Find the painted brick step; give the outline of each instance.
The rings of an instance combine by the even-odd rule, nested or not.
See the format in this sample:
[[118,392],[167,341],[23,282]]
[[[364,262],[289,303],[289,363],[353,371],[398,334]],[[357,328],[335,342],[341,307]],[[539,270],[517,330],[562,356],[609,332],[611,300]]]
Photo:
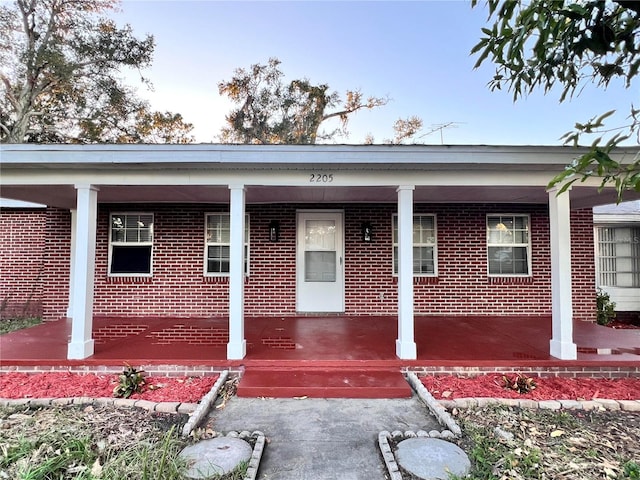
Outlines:
[[321,398],[407,398],[412,396],[411,388],[400,371],[365,369],[267,369],[247,368],[242,377],[237,388],[237,396],[242,397],[264,397],[287,398],[298,397]]

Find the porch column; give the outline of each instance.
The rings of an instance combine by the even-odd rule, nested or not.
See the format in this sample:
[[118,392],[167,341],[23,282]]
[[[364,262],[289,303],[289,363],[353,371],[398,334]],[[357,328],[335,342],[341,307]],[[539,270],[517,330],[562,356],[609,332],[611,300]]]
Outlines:
[[72,316],[72,325],[71,340],[68,346],[68,359],[84,359],[94,354],[94,341],[92,337],[93,304],[94,292],[95,256],[97,217],[97,196],[98,188],[91,185],[76,185],[77,197],[76,228],[74,251],[72,255],[74,266],[72,275],[73,281],[73,286],[71,294]]
[[398,337],[396,341],[396,355],[401,359],[417,359],[417,350],[414,338],[413,275],[413,196],[414,186],[399,186],[397,190],[398,196]]
[[554,188],[548,191],[549,198],[550,239],[551,247],[551,276],[552,298],[552,337],[550,343],[550,355],[565,360],[572,360],[577,359],[577,347],[573,340],[572,282],[571,277],[571,250],[570,227],[570,198],[569,190],[558,196],[558,189]]
[[246,341],[244,335],[244,243],[245,217],[245,190],[244,185],[230,185],[230,261],[229,284],[229,342],[227,346],[227,358],[231,360],[244,358],[246,354]]
[[73,297],[74,285],[75,263],[76,236],[77,222],[77,209],[70,209],[71,219],[71,234],[70,257],[69,282],[68,301],[68,306],[66,316],[70,319],[73,315]]

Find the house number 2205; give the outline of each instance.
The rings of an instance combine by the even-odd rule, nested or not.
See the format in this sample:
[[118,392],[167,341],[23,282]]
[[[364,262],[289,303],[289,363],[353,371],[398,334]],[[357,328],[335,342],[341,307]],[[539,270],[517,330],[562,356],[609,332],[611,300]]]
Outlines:
[[329,183],[333,182],[333,174],[329,174],[313,173],[315,174],[310,174],[309,182],[312,183]]

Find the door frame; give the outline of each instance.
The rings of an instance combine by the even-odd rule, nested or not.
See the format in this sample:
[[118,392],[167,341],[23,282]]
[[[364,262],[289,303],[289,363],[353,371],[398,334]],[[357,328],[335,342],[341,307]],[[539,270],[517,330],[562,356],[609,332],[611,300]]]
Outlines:
[[[345,309],[345,215],[344,209],[297,209],[296,215],[296,311],[302,313],[343,313]],[[336,251],[338,258],[336,264],[336,287],[339,291],[339,298],[334,307],[322,310],[314,309],[310,309],[302,304],[301,297],[304,293],[301,286],[304,281],[304,240],[302,237],[304,219],[313,219],[313,214],[331,214],[336,220],[336,227],[338,227]]]

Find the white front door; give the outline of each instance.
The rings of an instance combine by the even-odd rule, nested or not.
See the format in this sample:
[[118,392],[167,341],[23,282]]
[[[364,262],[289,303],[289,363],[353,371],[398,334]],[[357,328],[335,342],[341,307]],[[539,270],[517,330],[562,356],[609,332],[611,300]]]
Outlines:
[[297,215],[297,312],[344,312],[344,256],[343,211],[299,211]]

